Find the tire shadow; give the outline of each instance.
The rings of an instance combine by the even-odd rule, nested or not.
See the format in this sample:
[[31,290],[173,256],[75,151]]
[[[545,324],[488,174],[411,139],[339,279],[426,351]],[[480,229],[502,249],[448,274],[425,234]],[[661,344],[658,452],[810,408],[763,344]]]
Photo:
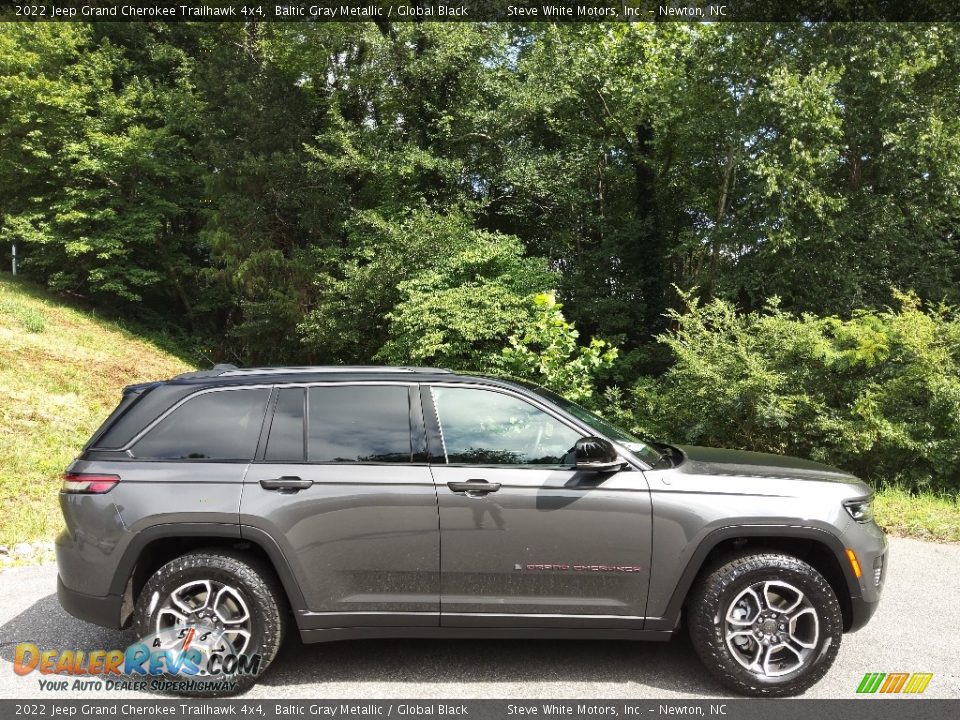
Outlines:
[[[322,697],[324,685],[336,696],[340,684],[362,685],[361,697],[383,697],[383,683],[409,686],[410,693],[396,687],[396,696],[457,698],[507,696],[509,686],[524,684],[524,696],[569,697],[562,684],[621,684],[626,697],[640,695],[644,687],[686,696],[732,697],[703,668],[684,632],[669,642],[558,640],[366,640],[303,644],[295,630],[289,633],[273,665],[251,692],[262,695],[281,697]],[[41,598],[0,627],[0,658],[13,663],[16,644],[30,642],[45,650],[98,650],[123,649],[138,640],[133,631],[104,628],[75,619],[61,608],[54,593]],[[560,684],[561,688],[536,686],[540,683]],[[596,697],[604,696],[604,689],[598,688]]]

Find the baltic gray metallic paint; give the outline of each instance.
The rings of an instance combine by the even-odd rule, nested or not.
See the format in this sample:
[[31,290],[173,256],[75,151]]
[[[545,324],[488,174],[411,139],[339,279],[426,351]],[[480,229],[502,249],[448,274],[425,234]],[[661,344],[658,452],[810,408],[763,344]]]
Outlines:
[[[459,466],[432,466],[437,485],[443,553],[441,561],[443,625],[459,625],[465,623],[458,613],[495,613],[486,620],[491,626],[558,624],[551,615],[599,616],[593,626],[613,626],[607,618],[630,617],[633,625],[642,625],[649,574],[651,536],[650,498],[642,472],[635,471],[606,474],[560,469]],[[477,498],[451,491],[446,483],[479,480],[502,484],[498,491]],[[574,566],[615,565],[640,569],[633,572],[600,572],[575,570]],[[571,569],[528,569],[529,565],[558,565]]]
[[[645,471],[651,490],[654,534],[651,582],[647,615],[652,618],[663,617],[682,574],[697,550],[714,531],[731,526],[758,526],[769,529],[771,537],[810,537],[799,533],[791,533],[791,528],[809,528],[822,531],[826,538],[836,538],[842,548],[853,548],[864,570],[863,577],[857,582],[861,598],[871,603],[879,597],[870,577],[873,560],[886,552],[886,538],[874,523],[856,523],[843,508],[843,501],[872,494],[870,488],[853,476],[811,461],[796,459],[796,467],[790,467],[791,458],[758,453],[690,447],[682,447],[688,460],[675,468]],[[845,558],[837,558],[850,580],[849,565]]]
[[[439,560],[440,556],[436,493],[427,465],[373,464],[328,465],[253,463],[246,474],[240,508],[240,525],[259,528],[276,540],[299,581],[308,610],[332,613],[367,612],[428,613],[421,619],[424,624],[437,624],[440,606]],[[311,487],[295,492],[280,492],[261,488],[260,480],[292,475],[314,482]]]
[[[649,491],[639,468],[647,466],[621,449],[621,454],[629,461],[620,473],[596,473],[557,467],[459,465],[436,462],[431,465],[439,503],[441,545],[442,610],[441,622],[444,627],[563,627],[642,627],[648,586],[651,535]],[[428,383],[430,387],[457,386],[495,392],[525,400],[584,437],[597,431],[543,399],[513,386],[493,385],[466,378],[456,383],[445,379]],[[431,457],[446,457],[431,393],[422,393],[427,421]],[[501,485],[498,491],[476,497],[452,491],[447,484],[479,480]],[[614,565],[640,568],[635,572],[600,573],[574,570],[573,566]],[[528,569],[528,565],[559,565],[571,566],[571,570]]]
[[[823,537],[840,560],[853,597],[875,604],[880,592],[872,583],[872,561],[886,552],[886,538],[874,523],[856,523],[843,508],[842,501],[870,494],[869,488],[852,476],[810,461],[744,452],[683,448],[686,460],[677,467],[653,470],[618,446],[630,467],[616,474],[591,474],[571,470],[414,464],[332,465],[143,461],[91,447],[68,471],[119,475],[123,480],[106,495],[60,495],[66,527],[56,542],[60,577],[66,591],[111,601],[122,590],[145,539],[194,533],[246,538],[266,548],[283,581],[305,640],[416,635],[444,632],[457,637],[487,632],[533,636],[544,633],[662,639],[676,624],[687,584],[715,539],[748,535]],[[436,374],[415,379],[426,384],[461,383],[506,391],[544,408],[544,400],[504,381]],[[628,565],[642,568],[636,574],[523,569],[527,563]],[[451,492],[446,482],[481,478],[501,483],[501,490],[481,498]],[[295,493],[264,490],[259,481],[289,474],[312,480],[313,486]],[[865,572],[857,582],[841,554],[847,546],[856,551]],[[321,384],[335,379],[297,376],[269,378],[277,384]],[[583,423],[552,406],[545,409],[575,428],[587,430]],[[200,391],[208,381],[189,379],[175,384],[178,400],[184,386]],[[336,382],[365,384],[373,378],[343,373]]]
[[68,588],[88,594],[103,595],[109,594],[115,571],[129,543],[142,531],[152,526],[197,523],[237,524],[245,463],[92,461],[77,460],[68,467],[69,472],[119,475],[122,479],[109,493],[98,495],[60,493],[59,498],[65,521],[65,529],[55,542],[61,552],[70,551],[70,559],[59,563],[61,577]]

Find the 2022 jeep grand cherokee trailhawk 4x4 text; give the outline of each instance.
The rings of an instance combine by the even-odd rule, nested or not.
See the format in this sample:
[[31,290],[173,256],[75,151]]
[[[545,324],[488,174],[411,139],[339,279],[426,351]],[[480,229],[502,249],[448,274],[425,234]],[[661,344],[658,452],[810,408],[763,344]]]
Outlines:
[[221,367],[124,389],[122,401],[67,470],[60,499],[67,527],[57,540],[59,601],[74,616],[110,627],[134,626],[159,647],[176,647],[188,632],[202,672],[218,651],[260,657],[254,673],[234,676],[241,690],[271,663],[291,622],[306,642],[377,637],[549,637],[668,640],[684,618],[697,652],[717,679],[743,694],[776,696],[800,693],[825,674],[838,652],[842,633],[864,626],[877,606],[885,572],[887,540],[870,515],[870,489],[851,475],[815,462],[756,453],[646,443],[539,386],[427,368],[336,367],[242,369]]

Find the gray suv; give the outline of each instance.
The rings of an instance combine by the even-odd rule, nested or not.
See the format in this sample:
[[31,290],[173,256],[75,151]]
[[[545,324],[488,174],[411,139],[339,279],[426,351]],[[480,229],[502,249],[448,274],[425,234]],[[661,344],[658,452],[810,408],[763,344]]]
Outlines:
[[[57,540],[58,596],[65,610],[84,620],[115,628],[132,626],[156,648],[191,648],[202,675],[232,672],[232,691],[247,688],[273,661],[287,629],[294,627],[305,642],[387,637],[669,639],[685,623],[697,653],[719,681],[743,695],[780,696],[801,693],[826,673],[838,652],[841,635],[865,625],[877,606],[886,570],[887,540],[871,516],[871,488],[848,473],[811,461],[764,454],[644,442],[575,404],[537,386],[426,367],[311,367],[244,369],[221,366],[126,389],[119,405],[66,471],[60,500],[67,527]],[[254,661],[223,667],[208,664],[226,651]]]

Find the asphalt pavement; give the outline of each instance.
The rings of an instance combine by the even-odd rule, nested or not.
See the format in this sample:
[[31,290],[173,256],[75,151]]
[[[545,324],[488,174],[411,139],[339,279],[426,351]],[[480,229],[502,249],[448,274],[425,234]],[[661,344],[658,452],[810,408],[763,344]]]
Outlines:
[[[703,670],[684,632],[668,643],[596,641],[412,640],[360,641],[305,645],[291,632],[272,668],[245,698],[408,698],[465,699],[469,698],[576,699],[623,698],[716,698],[730,695]],[[864,630],[844,636],[837,661],[825,678],[805,694],[813,698],[852,698],[865,672],[933,672],[924,697],[960,698],[960,547],[893,538],[887,584],[878,612]],[[113,631],[75,620],[61,609],[55,596],[56,568],[50,564],[0,570],[0,698],[131,698],[152,696],[137,692],[88,693],[40,691],[38,673],[18,677],[13,671],[13,654],[16,643],[32,642],[42,649],[122,649],[136,639],[128,632]]]

